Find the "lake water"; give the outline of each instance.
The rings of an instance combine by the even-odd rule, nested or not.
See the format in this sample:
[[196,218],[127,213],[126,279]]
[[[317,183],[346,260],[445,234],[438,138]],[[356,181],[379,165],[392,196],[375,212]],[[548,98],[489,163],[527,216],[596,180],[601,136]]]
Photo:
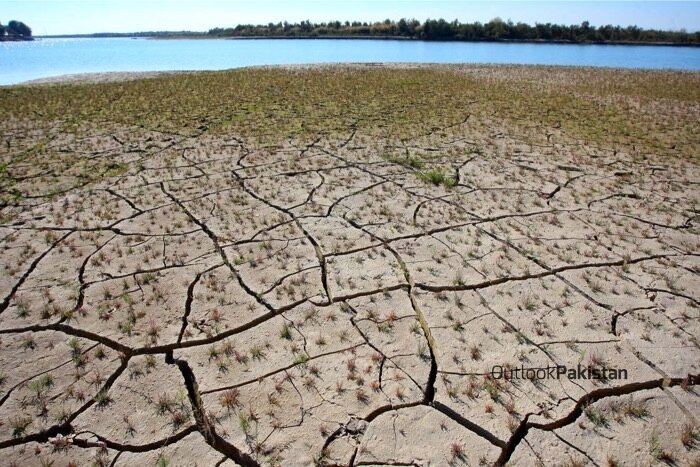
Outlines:
[[0,42],[0,84],[14,84],[33,79],[76,73],[116,71],[214,70],[256,65],[350,62],[484,63],[566,65],[635,68],[700,70],[700,47],[689,47],[507,43],[436,42],[387,40],[274,40],[220,40],[212,39],[184,40],[158,40],[119,38],[102,39],[41,39],[31,42]]

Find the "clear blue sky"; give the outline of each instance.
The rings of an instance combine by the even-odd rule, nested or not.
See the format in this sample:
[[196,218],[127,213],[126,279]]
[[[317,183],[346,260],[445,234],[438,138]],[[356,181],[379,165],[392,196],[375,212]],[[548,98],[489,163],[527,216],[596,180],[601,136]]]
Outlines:
[[34,35],[103,32],[128,32],[158,30],[206,30],[218,26],[225,27],[243,23],[293,22],[308,19],[312,21],[345,20],[375,21],[384,19],[415,18],[421,21],[430,18],[458,19],[463,22],[481,21],[485,22],[497,16],[527,23],[544,22],[576,24],[588,19],[593,25],[609,24],[636,25],[647,28],[700,30],[700,2],[656,1],[652,2],[634,1],[555,1],[536,1],[396,0],[358,0],[354,1],[302,0],[14,0],[0,0],[0,22],[6,24],[11,18],[23,21],[33,28]]

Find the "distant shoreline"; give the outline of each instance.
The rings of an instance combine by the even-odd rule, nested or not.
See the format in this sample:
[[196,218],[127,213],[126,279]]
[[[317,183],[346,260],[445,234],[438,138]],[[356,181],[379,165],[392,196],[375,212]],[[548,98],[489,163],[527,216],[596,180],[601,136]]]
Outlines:
[[552,44],[568,45],[656,46],[683,47],[700,47],[698,43],[655,42],[633,41],[575,41],[531,39],[500,39],[496,40],[488,39],[424,39],[411,37],[391,36],[339,35],[276,36],[213,36],[206,34],[141,35],[137,34],[128,34],[114,33],[116,34],[54,35],[34,36],[38,39],[59,39],[70,38],[93,39],[118,38],[129,39],[166,40],[184,40],[188,39],[195,40],[320,40],[376,40],[399,41],[434,42],[472,43]]
[[34,41],[35,39],[34,37],[12,36],[0,36],[0,42],[21,42]]

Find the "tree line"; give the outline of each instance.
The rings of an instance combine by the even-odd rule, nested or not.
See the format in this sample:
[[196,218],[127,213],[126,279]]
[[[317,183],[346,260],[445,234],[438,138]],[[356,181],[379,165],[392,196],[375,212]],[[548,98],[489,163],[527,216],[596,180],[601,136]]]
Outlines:
[[608,25],[596,27],[585,21],[578,25],[563,25],[548,23],[531,25],[520,22],[504,21],[498,17],[486,23],[475,22],[469,23],[462,23],[456,20],[449,22],[443,19],[429,19],[422,23],[414,19],[386,20],[382,22],[334,21],[321,23],[313,23],[307,20],[297,23],[280,22],[263,25],[241,25],[231,28],[215,28],[208,31],[208,36],[223,37],[380,37],[432,40],[479,41],[538,41],[584,43],[663,43],[700,45],[700,32],[672,31],[640,28],[636,26],[627,27]]
[[0,22],[0,40],[14,39],[19,40],[24,40],[32,38],[32,33],[31,28],[21,21],[11,20],[7,25],[3,25]]

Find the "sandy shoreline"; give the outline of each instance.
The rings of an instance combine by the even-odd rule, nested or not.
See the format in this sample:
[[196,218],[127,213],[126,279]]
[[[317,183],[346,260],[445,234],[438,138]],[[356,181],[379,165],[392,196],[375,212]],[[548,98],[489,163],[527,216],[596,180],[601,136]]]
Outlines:
[[403,69],[410,68],[439,67],[463,67],[498,66],[496,65],[462,64],[415,63],[370,62],[364,63],[325,63],[303,64],[263,65],[259,65],[217,70],[187,70],[132,72],[97,72],[68,74],[30,80],[8,86],[42,85],[51,84],[82,83],[80,84],[95,83],[118,82],[133,80],[156,78],[165,76],[187,74],[199,74],[221,72],[244,69],[315,69],[338,68],[374,68],[378,67]]
[[150,72],[109,72],[87,73],[68,74],[36,79],[22,82],[9,86],[41,85],[52,84],[81,83],[97,83],[116,82],[160,77],[169,75],[193,73],[192,71],[154,71]]
[[[288,69],[293,70],[316,69],[351,69],[374,68],[411,69],[423,68],[476,70],[488,68],[492,69],[497,68],[505,70],[510,69],[550,69],[565,70],[570,69],[589,70],[593,72],[597,70],[619,70],[615,68],[559,65],[503,64],[479,63],[423,63],[401,62],[351,62],[349,63],[323,63],[268,65],[258,65],[217,70],[185,70],[163,71],[129,72],[101,72],[68,74],[30,80],[2,87],[41,85],[66,84],[70,83],[79,84],[118,82],[155,78],[174,75],[215,73],[246,69]],[[665,73],[681,73],[696,74],[700,72],[696,70],[631,69],[625,68],[619,68],[620,72]]]

